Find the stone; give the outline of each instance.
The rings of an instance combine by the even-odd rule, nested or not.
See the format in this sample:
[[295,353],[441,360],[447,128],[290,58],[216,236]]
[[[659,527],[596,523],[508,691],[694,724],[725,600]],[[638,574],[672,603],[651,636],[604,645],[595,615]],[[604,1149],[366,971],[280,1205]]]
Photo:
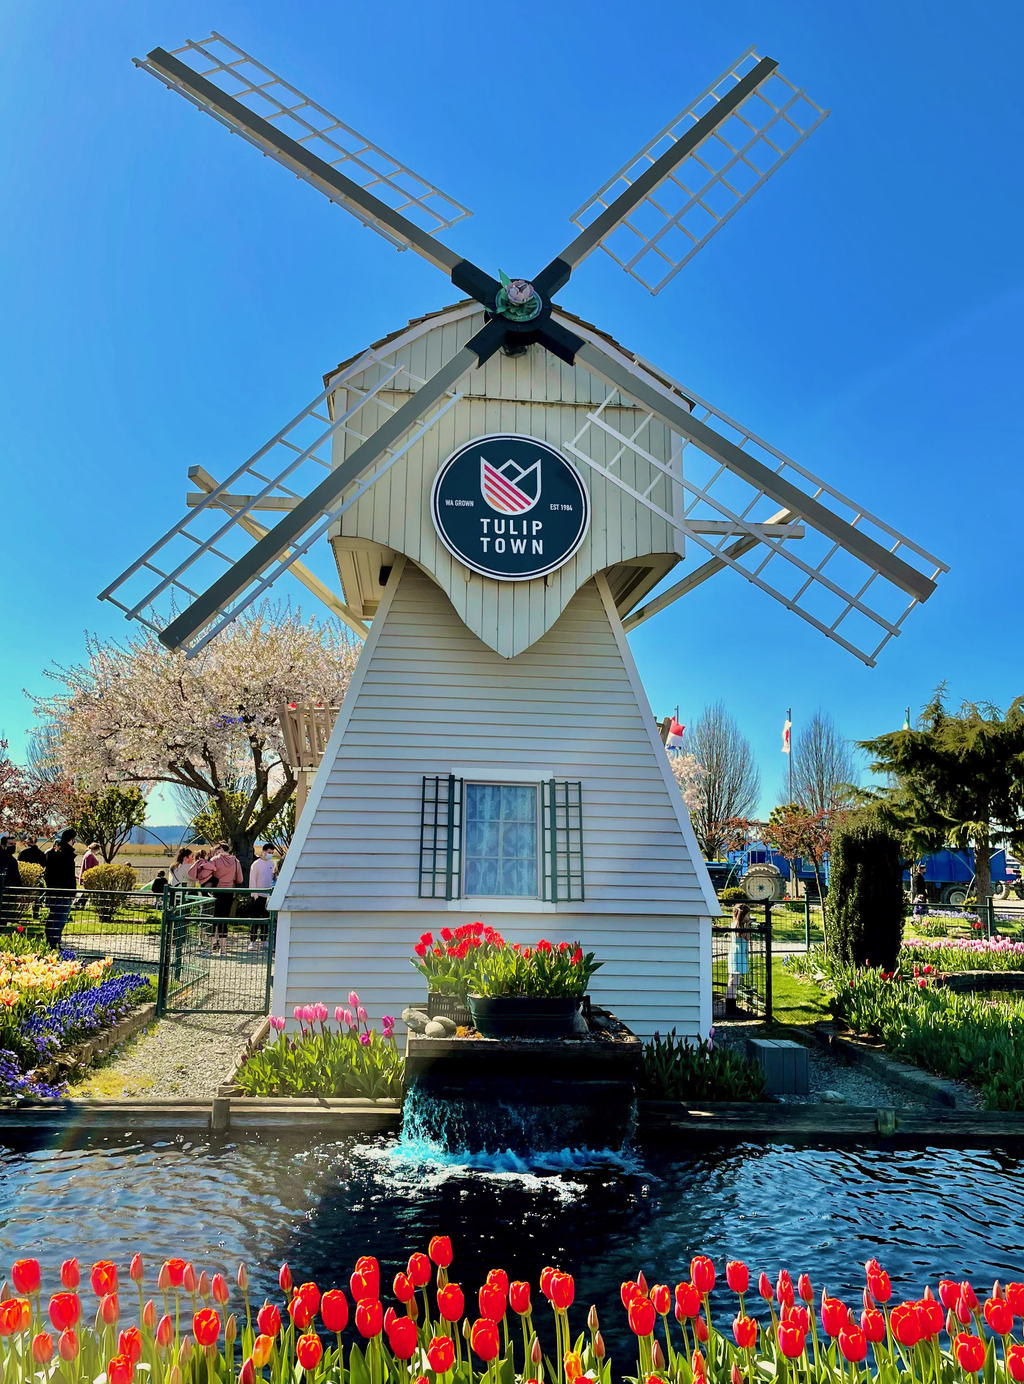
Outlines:
[[578,1010],[573,1017],[572,1031],[574,1034],[585,1035],[589,1033],[589,1026],[583,1014]]
[[821,1092],[819,1099],[822,1102],[839,1104],[845,1103],[846,1099],[845,1095],[840,1091],[833,1089],[829,1089]]
[[431,1038],[443,1038],[449,1036],[447,1031],[442,1022],[438,1019],[428,1020],[423,1030],[424,1036]]
[[448,1016],[444,1015],[436,1015],[431,1022],[442,1026],[445,1036],[452,1037],[456,1035],[458,1027],[455,1021]]
[[422,1010],[412,1007],[408,1007],[402,1011],[402,1020],[411,1031],[417,1033],[423,1033],[430,1020],[427,1014]]

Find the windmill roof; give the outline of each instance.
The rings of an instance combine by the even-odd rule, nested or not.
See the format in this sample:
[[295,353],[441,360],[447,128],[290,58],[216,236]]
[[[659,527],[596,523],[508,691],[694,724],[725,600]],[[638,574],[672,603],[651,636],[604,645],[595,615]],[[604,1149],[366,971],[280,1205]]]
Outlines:
[[[482,307],[475,299],[465,298],[457,302],[418,317],[410,319],[404,326],[391,332],[342,361],[323,376],[325,389],[337,374],[358,359],[366,349],[378,350],[398,338],[411,328],[472,304]],[[602,329],[557,304],[556,310],[559,317],[578,324],[597,335],[619,352],[638,360],[638,356]],[[677,396],[681,393],[677,382],[661,374],[644,361],[644,369],[673,391]],[[685,396],[688,405],[692,408],[694,402]]]

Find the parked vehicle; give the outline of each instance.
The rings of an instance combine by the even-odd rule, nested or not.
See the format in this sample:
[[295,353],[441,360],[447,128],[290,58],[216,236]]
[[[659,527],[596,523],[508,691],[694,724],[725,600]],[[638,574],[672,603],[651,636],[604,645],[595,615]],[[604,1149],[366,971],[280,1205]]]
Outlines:
[[[803,857],[798,857],[791,863],[780,851],[761,842],[753,841],[745,850],[729,852],[729,859],[739,876],[738,882],[751,900],[760,901],[783,898],[791,891],[793,868],[797,879],[809,897],[817,898],[818,884],[813,864]],[[828,876],[827,859],[821,867],[822,881],[827,890]]]
[[[904,885],[911,891],[911,874],[923,873],[928,901],[954,906],[963,906],[974,891],[975,865],[973,848],[960,850],[942,850],[930,853],[904,871]],[[998,899],[1008,897],[1012,890],[1019,897],[1024,897],[1024,887],[1020,864],[1003,850],[996,850],[991,853],[990,866],[993,896]]]

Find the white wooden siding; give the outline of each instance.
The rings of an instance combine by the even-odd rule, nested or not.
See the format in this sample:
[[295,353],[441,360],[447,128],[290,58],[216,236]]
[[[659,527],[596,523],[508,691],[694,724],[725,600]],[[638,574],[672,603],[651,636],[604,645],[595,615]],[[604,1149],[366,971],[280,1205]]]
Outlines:
[[[555,625],[525,652],[508,662],[466,628],[439,587],[412,563],[399,559],[272,902],[291,918],[278,1011],[321,998],[334,1005],[353,987],[394,1013],[423,988],[407,960],[418,933],[482,917],[516,940],[577,938],[607,961],[594,989],[632,1026],[696,1032],[702,1020],[701,930],[709,926],[707,874],[681,824],[642,692],[623,658],[622,625],[592,579],[574,596]],[[421,900],[417,897],[422,776],[449,773],[459,765],[493,766],[494,781],[502,781],[502,767],[537,768],[582,783],[586,901],[523,908],[514,902]]]
[[[575,592],[596,573],[619,562],[654,553],[679,553],[680,539],[675,529],[576,458],[591,496],[591,522],[588,535],[577,555],[550,577],[530,582],[496,582],[473,573],[453,559],[438,539],[429,513],[429,493],[438,468],[457,446],[488,433],[513,432],[536,437],[562,448],[585,424],[586,414],[607,395],[607,386],[583,368],[566,365],[537,345],[514,359],[497,352],[482,368],[467,373],[459,387],[467,394],[341,518],[341,534],[371,540],[408,555],[434,576],[464,621],[482,641],[507,658],[518,655],[551,627]],[[390,356],[421,378],[428,378],[484,325],[483,309],[462,307],[423,326],[421,333]],[[339,431],[334,441],[335,466],[389,415],[391,409],[411,398],[408,376],[401,375],[399,392],[382,391],[382,404],[370,403],[359,413],[359,435]],[[652,466],[628,452],[618,467],[622,479],[642,491],[653,485],[651,499],[670,513],[679,501],[678,488]],[[638,443],[664,464],[671,462],[673,435],[661,423],[651,422],[641,432]],[[377,364],[334,393],[334,414],[341,413],[386,372]],[[630,435],[644,412],[619,405],[607,412],[608,420]],[[595,460],[605,465],[615,453],[615,442],[595,427],[590,440]]]

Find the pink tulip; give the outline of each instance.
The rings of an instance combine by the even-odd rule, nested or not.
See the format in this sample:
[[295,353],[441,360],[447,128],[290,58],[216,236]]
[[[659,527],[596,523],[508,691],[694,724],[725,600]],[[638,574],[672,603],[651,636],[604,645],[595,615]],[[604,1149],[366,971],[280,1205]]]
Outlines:
[[303,1007],[303,1018],[306,1022],[311,1023],[315,1021],[316,1017],[316,1008],[312,1005],[307,1005]]
[[361,1022],[366,1022],[368,1017],[366,1009],[360,1005],[357,1010],[357,1019]]
[[342,1023],[347,1027],[353,1027],[353,1016],[351,1010],[346,1008],[343,1011]]
[[286,1021],[283,1017],[274,1017],[272,1016],[269,1021],[270,1025],[274,1030],[279,1032],[284,1029]]
[[357,1008],[359,1004],[359,999],[358,995],[355,991],[351,991],[349,995],[349,1004]]
[[341,1005],[335,1007],[334,1015],[337,1023],[342,1024],[344,1021],[345,1010]]
[[293,1016],[295,1020],[301,1022],[303,1019],[304,1010],[302,1005],[295,1005],[293,1012]]
[[326,1005],[319,1001],[315,1007],[316,1021],[322,1023],[327,1020],[329,1011]]

